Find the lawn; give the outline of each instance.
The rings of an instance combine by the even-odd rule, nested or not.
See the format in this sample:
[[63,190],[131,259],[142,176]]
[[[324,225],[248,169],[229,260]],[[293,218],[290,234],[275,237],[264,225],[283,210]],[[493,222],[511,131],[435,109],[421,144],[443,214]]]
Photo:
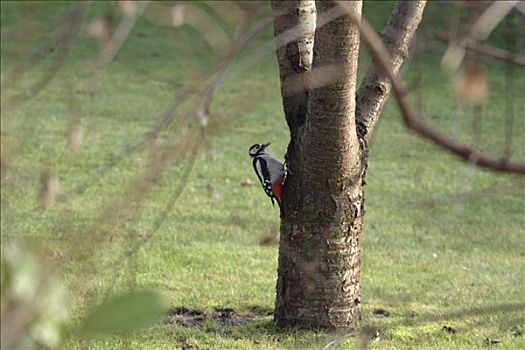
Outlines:
[[[271,46],[273,34],[269,27],[252,46],[236,58],[213,98],[209,127],[202,135],[194,118],[183,128],[190,113],[191,99],[183,99],[169,127],[164,128],[156,143],[148,142],[148,135],[176,100],[182,85],[190,83],[220,56],[194,26],[171,27],[163,23],[158,2],[149,6],[106,71],[97,76],[93,72],[99,50],[96,41],[87,34],[90,21],[109,11],[116,25],[123,15],[110,3],[96,2],[88,8],[79,35],[61,69],[37,95],[18,99],[14,108],[2,112],[2,157],[1,218],[2,252],[9,241],[22,240],[57,267],[70,292],[72,325],[77,324],[88,308],[111,296],[137,289],[155,290],[168,300],[172,315],[146,329],[123,335],[88,336],[72,330],[64,349],[321,349],[331,341],[338,340],[337,350],[358,347],[366,342],[371,349],[482,349],[493,346],[499,349],[525,348],[525,181],[519,177],[473,168],[404,129],[394,103],[389,103],[371,146],[366,192],[366,215],[362,241],[362,336],[352,337],[309,331],[280,332],[273,326],[271,314],[275,296],[277,244],[260,242],[279,231],[279,214],[258,186],[243,186],[247,179],[256,180],[247,151],[252,143],[271,142],[270,152],[283,156],[289,137],[281,106],[277,65]],[[507,66],[488,59],[485,71],[491,92],[483,107],[481,133],[473,133],[474,108],[463,108],[456,100],[447,75],[438,66],[445,47],[430,40],[427,46],[405,65],[402,72],[407,86],[420,79],[423,90],[413,101],[422,98],[422,108],[431,123],[466,142],[476,141],[481,149],[503,154],[508,100],[514,104],[513,159],[525,161],[524,68],[513,67],[513,92],[505,94]],[[55,37],[51,28],[78,3],[2,2],[2,86],[15,70],[40,52],[38,48]],[[62,53],[58,47],[2,93],[2,99],[28,92],[28,87],[44,77]],[[435,29],[446,29],[457,10],[430,3],[420,33],[429,41]],[[55,204],[47,210],[41,208],[42,175],[47,171],[58,178],[59,186]],[[364,12],[378,28],[385,23],[391,3],[366,3]],[[83,142],[76,153],[67,148],[75,124],[82,129]],[[203,322],[180,322],[184,309],[202,312]],[[505,47],[500,27],[490,39]],[[362,69],[369,56],[364,51]],[[93,76],[100,77],[93,89]]]

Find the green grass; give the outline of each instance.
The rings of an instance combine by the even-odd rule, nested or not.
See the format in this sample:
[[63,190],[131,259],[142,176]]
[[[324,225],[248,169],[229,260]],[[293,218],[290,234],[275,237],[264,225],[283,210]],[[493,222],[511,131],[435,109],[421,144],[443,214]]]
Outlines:
[[[260,246],[261,235],[279,230],[279,215],[258,187],[241,187],[245,178],[256,180],[246,150],[254,142],[271,141],[274,154],[283,154],[289,134],[282,114],[277,67],[272,52],[261,53],[261,59],[249,65],[239,57],[212,103],[212,129],[199,150],[188,181],[158,230],[153,226],[179,186],[188,159],[176,155],[170,158],[152,189],[140,197],[132,192],[137,173],[145,169],[150,156],[147,148],[135,153],[128,152],[158,120],[171,102],[181,82],[189,82],[218,56],[192,27],[173,29],[149,18],[141,19],[107,72],[98,93],[91,92],[87,83],[98,50],[94,40],[86,36],[85,24],[65,66],[40,94],[2,117],[2,156],[7,155],[8,165],[2,172],[2,212],[1,229],[3,242],[21,237],[55,257],[70,287],[75,306],[74,319],[80,318],[87,306],[100,302],[107,295],[141,287],[153,289],[165,296],[172,306],[184,306],[208,311],[225,306],[243,313],[253,306],[271,309],[274,303],[277,259],[277,246]],[[524,328],[525,278],[525,193],[523,179],[470,167],[404,129],[394,104],[389,102],[371,148],[366,195],[366,215],[362,241],[362,281],[363,325],[379,330],[380,340],[369,343],[370,348],[485,349],[487,340],[498,340],[497,349],[525,348]],[[319,349],[338,336],[314,332],[278,332],[267,315],[240,327],[227,327],[211,322],[193,329],[159,323],[149,329],[124,336],[86,337],[76,336],[65,343],[68,349],[172,349],[192,346],[196,349]],[[436,47],[421,54],[407,64],[405,80],[410,83],[418,59],[424,83],[424,108],[429,121],[468,142],[472,139],[471,114],[461,112],[449,88],[447,76],[438,69],[443,48]],[[39,21],[44,28],[74,4],[64,2],[53,6],[42,3],[2,3],[2,80],[51,35],[44,30],[36,37],[4,37],[24,16]],[[505,97],[504,65],[495,63],[486,68],[492,91],[485,105],[480,147],[499,155],[503,148]],[[515,68],[514,159],[525,160],[525,123],[522,117],[525,76],[523,69]],[[49,211],[39,209],[40,171],[50,167],[61,181],[57,204]],[[67,152],[67,131],[74,115],[67,104],[73,104],[82,120],[86,138],[78,154]],[[10,90],[20,92],[42,75],[56,57],[52,53]],[[435,4],[428,12],[436,19],[423,24],[422,32],[431,33],[434,26],[444,26],[446,15]],[[375,2],[365,9],[379,28],[388,12]],[[86,22],[108,9],[118,15],[110,4],[97,3],[88,10]],[[166,146],[182,141],[177,129],[161,139]],[[373,316],[372,311],[381,308],[391,313],[384,320]],[[347,338],[338,348],[355,347],[355,338]],[[256,44],[273,39],[270,30]],[[455,335],[442,331],[443,325],[455,328]],[[220,195],[217,200],[209,195],[207,186]]]

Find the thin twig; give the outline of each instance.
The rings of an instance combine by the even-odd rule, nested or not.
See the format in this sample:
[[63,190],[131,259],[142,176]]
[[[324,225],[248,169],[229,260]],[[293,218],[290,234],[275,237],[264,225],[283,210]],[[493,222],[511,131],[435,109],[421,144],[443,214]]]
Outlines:
[[[112,157],[111,161],[94,170],[87,180],[61,196],[58,200],[62,203],[72,198],[75,194],[82,193],[99,181],[113,169],[117,165],[132,155],[142,151],[149,145],[153,145],[157,140],[161,131],[172,125],[177,115],[176,111],[183,103],[196,96],[200,96],[202,92],[210,88],[209,85],[204,85],[209,78],[219,72],[218,76],[221,76],[226,69],[236,56],[254,42],[270,25],[271,21],[267,19],[263,19],[254,26],[253,29],[241,36],[228,52],[223,55],[202,74],[193,80],[192,84],[184,86],[177,92],[173,102],[162,115],[158,123],[146,133],[143,139],[131,142],[117,155]],[[217,82],[212,82],[212,84],[217,84]]]
[[[58,23],[53,30],[56,32],[53,38],[48,42],[41,46],[26,60],[10,71],[2,81],[0,90],[1,89],[2,95],[15,84],[24,75],[42,61],[50,54],[54,52],[64,41],[68,41],[74,31],[74,27],[80,19],[79,16],[79,12],[83,12],[90,2],[84,2],[70,11],[61,18],[55,21],[54,23]],[[45,32],[44,28],[39,28],[39,33]],[[8,38],[10,39],[17,39],[16,38]]]
[[[489,45],[485,43],[480,42],[476,42],[469,38],[467,38],[462,41],[455,44],[462,45],[468,49],[484,55],[490,57],[512,64],[521,66],[525,66],[525,57],[520,56],[503,49]],[[454,42],[447,33],[441,31],[435,32],[435,37],[439,40],[445,43],[450,43]]]
[[[68,25],[64,30],[63,36],[62,34],[55,43],[51,43],[47,46],[42,47],[34,57],[24,64],[16,69],[12,77],[9,78],[2,90],[8,87],[35,65],[46,57],[49,52],[53,51],[55,47],[58,47],[57,57],[55,61],[43,77],[35,82],[27,89],[24,92],[6,97],[2,98],[1,108],[2,116],[7,112],[30,100],[39,94],[54,78],[63,66],[72,49],[75,40],[80,28],[82,18],[90,2],[82,2],[79,6],[66,16],[66,20]],[[48,52],[44,52],[46,49]]]
[[463,60],[465,53],[465,42],[471,40],[478,42],[484,41],[496,27],[514,7],[518,2],[518,0],[513,0],[511,1],[495,1],[488,7],[471,27],[467,35],[458,42],[460,43],[451,43],[442,58],[442,63],[454,72],[458,68]]
[[[205,130],[208,125],[209,119],[209,111],[214,92],[221,85],[225,78],[228,65],[222,65],[221,70],[217,73],[215,78],[211,80],[196,99],[193,108],[193,112],[188,113],[186,122],[189,122],[193,117],[197,117],[200,121],[202,137],[196,139],[190,149],[190,159],[181,177],[179,182],[166,206],[156,218],[150,228],[146,233],[143,239],[139,240],[128,249],[125,254],[121,255],[113,265],[113,281],[117,278],[122,271],[121,267],[124,262],[132,257],[137,252],[139,248],[150,240],[160,228],[172,210],[174,205],[184,189],[193,168],[195,164],[198,152],[205,140]],[[105,292],[106,298],[110,296],[112,289],[114,285],[110,285]],[[236,39],[239,40],[241,31],[240,29],[236,35]],[[234,54],[229,61],[229,64],[233,60]]]

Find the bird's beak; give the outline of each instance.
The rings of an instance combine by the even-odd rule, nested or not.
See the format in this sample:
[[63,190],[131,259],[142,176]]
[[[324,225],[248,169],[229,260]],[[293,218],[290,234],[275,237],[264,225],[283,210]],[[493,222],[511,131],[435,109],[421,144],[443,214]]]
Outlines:
[[267,143],[262,145],[263,149],[264,149],[271,145],[271,143],[269,142]]

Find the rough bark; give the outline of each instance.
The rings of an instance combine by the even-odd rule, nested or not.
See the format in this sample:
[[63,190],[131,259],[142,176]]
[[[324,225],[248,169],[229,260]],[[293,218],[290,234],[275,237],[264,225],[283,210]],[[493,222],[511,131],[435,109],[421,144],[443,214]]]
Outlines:
[[[409,46],[415,32],[421,20],[425,5],[427,0],[419,0],[417,1],[397,1],[390,17],[387,25],[382,33],[382,38],[384,43],[390,54],[391,59],[390,66],[393,73],[397,74],[402,64],[408,55]],[[368,142],[375,126],[391,91],[391,83],[384,71],[378,63],[375,57],[369,66],[357,93],[357,103],[356,116],[359,136]]]
[[[298,80],[302,73],[309,71],[312,65],[313,46],[315,26],[316,14],[315,2],[306,0],[295,0],[293,1],[275,1],[272,3],[275,16],[274,21],[274,31],[277,38],[277,54],[280,72],[281,86],[281,92],[286,120],[290,129],[292,142],[294,142],[301,127],[304,123],[306,116],[306,109],[308,97],[308,89],[303,84],[303,89],[297,89],[292,93],[290,89],[290,82]],[[284,37],[283,33],[291,34],[297,39],[284,43],[280,43],[280,38]]]
[[[360,249],[359,242],[364,216],[364,176],[367,164],[367,140],[387,97],[390,87],[383,73],[373,62],[362,86],[360,98],[356,98],[356,85],[359,42],[359,21],[362,5],[361,1],[342,2],[332,1],[318,1],[316,13],[313,1],[273,1],[275,16],[274,24],[278,45],[278,56],[284,110],[291,137],[286,156],[287,174],[282,195],[280,240],[276,306],[274,317],[278,327],[320,328],[333,331],[356,328],[360,317]],[[420,19],[425,1],[419,1],[415,7],[409,2],[399,1],[383,34],[395,58],[391,61],[397,72],[406,55],[409,41]],[[315,73],[325,69],[337,69],[336,79],[316,83]],[[300,36],[287,35],[294,28]],[[285,45],[279,41],[283,36],[288,38]],[[313,63],[310,61],[313,42]],[[378,85],[385,89],[377,91]]]
[[[283,188],[282,198],[287,198],[281,205],[281,218],[287,217],[284,213],[296,213],[296,204],[292,198],[294,194],[301,190],[299,181],[301,177],[300,168],[300,156],[299,145],[306,116],[309,91],[303,83],[303,89],[296,89],[292,92],[289,88],[291,81],[295,80],[304,83],[298,76],[312,69],[313,45],[316,17],[316,10],[314,1],[304,0],[296,1],[272,1],[274,15],[274,30],[277,38],[282,37],[285,32],[295,31],[297,27],[305,30],[302,35],[284,45],[277,40],[277,56],[279,65],[281,85],[281,92],[286,120],[290,130],[290,141],[285,159],[287,168],[287,175],[286,184]],[[286,304],[282,301],[287,299],[285,292],[292,288],[291,281],[286,278],[285,272],[289,266],[288,245],[281,234],[279,249],[279,258],[276,305],[274,317],[277,324],[284,326],[280,321],[283,317]]]
[[[284,187],[281,217],[281,235],[275,321],[279,327],[321,328],[331,330],[354,328],[360,315],[359,298],[359,234],[362,225],[363,201],[360,177],[361,171],[359,143],[357,139],[354,114],[359,34],[357,27],[348,16],[341,16],[316,30],[314,44],[314,68],[332,64],[341,68],[338,80],[317,88],[303,91],[305,99],[295,108],[304,111],[298,124],[290,124],[292,139],[287,153],[288,175]],[[331,10],[336,4],[332,2],[318,2],[319,13]],[[355,15],[360,15],[361,2],[351,2]],[[285,115],[287,110],[287,99],[283,96]],[[281,79],[284,70],[280,61]]]

